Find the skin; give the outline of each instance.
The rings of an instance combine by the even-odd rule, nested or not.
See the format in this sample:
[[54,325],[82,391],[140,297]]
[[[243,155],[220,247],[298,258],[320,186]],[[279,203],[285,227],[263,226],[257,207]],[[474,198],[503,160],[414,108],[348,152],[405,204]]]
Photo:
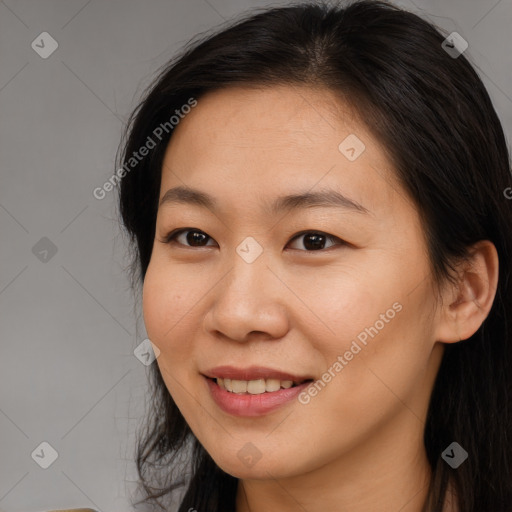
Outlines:
[[[391,163],[381,145],[344,102],[328,90],[294,86],[263,88],[233,87],[205,95],[176,128],[164,158],[160,198],[172,187],[186,185],[211,194],[220,203],[217,211],[180,203],[162,205],[158,210],[155,242],[143,289],[143,311],[148,336],[161,352],[157,361],[167,388],[196,436],[221,469],[238,478],[237,512],[290,511],[419,512],[425,499],[430,471],[423,444],[423,432],[429,398],[445,345],[469,337],[478,329],[490,310],[497,285],[498,262],[495,247],[488,241],[476,245],[471,265],[462,268],[459,286],[442,285],[443,304],[438,304],[429,268],[423,229],[414,205],[396,181]],[[259,365],[320,379],[366,327],[372,326],[396,301],[403,307],[306,406],[294,400],[274,412],[255,418],[239,418],[221,411],[213,401],[201,373],[215,366],[227,364],[237,367]],[[332,188],[369,209],[369,215],[335,208],[307,208],[277,216],[268,214],[263,207],[279,195]],[[171,245],[163,240],[175,228],[193,228],[209,235],[199,246],[189,246],[184,232]],[[350,134],[355,134],[367,147],[355,161],[349,161],[337,147]],[[249,235],[257,240],[264,252],[250,265],[235,250]],[[303,229],[328,234],[348,243],[326,239],[322,250],[311,249],[306,236],[295,236]],[[251,468],[236,454],[250,441],[262,456]]]

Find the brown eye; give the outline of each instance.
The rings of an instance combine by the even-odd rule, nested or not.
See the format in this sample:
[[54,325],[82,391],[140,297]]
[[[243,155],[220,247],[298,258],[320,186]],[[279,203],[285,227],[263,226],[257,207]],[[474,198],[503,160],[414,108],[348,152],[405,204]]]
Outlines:
[[[321,232],[309,231],[305,231],[293,236],[292,241],[303,237],[302,247],[295,247],[294,250],[301,250],[307,252],[312,252],[325,250],[330,248],[334,245],[346,245],[344,241],[337,237]],[[212,244],[206,244],[209,239],[213,241],[211,237],[201,230],[194,228],[183,228],[174,230],[168,234],[162,242],[169,244],[176,244],[188,247],[206,247]],[[332,245],[325,247],[327,241],[335,242]]]
[[[197,229],[193,228],[182,228],[184,229],[175,230],[168,234],[165,238],[164,242],[169,244],[172,243],[177,243],[185,246],[196,247],[203,247],[208,246],[204,244],[208,239],[212,239],[207,234]],[[181,235],[186,235],[180,239],[182,240],[178,240]]]
[[[341,244],[345,243],[340,239],[322,232],[307,231],[299,234],[295,236],[292,240],[303,238],[302,246],[309,252],[321,250],[325,250],[326,249],[325,245],[328,240],[341,243]],[[326,248],[333,247],[330,246]]]

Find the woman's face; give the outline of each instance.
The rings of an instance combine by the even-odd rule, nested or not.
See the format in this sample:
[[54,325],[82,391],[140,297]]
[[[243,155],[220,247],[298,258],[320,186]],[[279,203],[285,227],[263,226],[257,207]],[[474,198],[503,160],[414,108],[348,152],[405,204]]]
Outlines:
[[[379,144],[343,103],[327,90],[282,86],[262,89],[232,88],[206,94],[176,127],[164,159],[160,195],[155,241],[143,291],[144,318],[149,339],[161,350],[157,362],[168,389],[194,434],[223,470],[239,478],[281,478],[348,463],[353,471],[357,460],[372,458],[394,460],[397,445],[421,447],[427,405],[443,348],[435,342],[437,317],[424,237],[416,209],[396,181],[390,163]],[[189,195],[168,192],[182,186],[209,197],[211,205]],[[166,236],[176,229],[187,229],[167,243]],[[285,201],[279,198],[291,195],[306,196]],[[217,382],[207,377],[231,379]],[[300,385],[289,388],[289,379]]]

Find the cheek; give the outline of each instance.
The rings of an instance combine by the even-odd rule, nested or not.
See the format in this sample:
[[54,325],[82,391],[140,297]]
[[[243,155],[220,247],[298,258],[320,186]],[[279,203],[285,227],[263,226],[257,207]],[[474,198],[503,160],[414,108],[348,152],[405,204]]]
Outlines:
[[156,279],[157,271],[151,263],[147,270],[143,286],[142,302],[144,322],[148,336],[153,342],[160,341],[160,343],[157,343],[160,349],[161,337],[162,323],[162,317],[165,311],[164,302],[165,290],[162,285],[162,281]]
[[[394,287],[387,279],[389,272],[371,274],[356,270],[347,271],[345,268],[342,272],[336,271],[322,281],[315,278],[315,290],[307,295],[306,286],[303,291],[297,286],[299,296],[305,297],[305,302],[312,305],[310,311],[304,311],[302,328],[311,344],[328,359],[324,363],[329,363],[339,355],[352,348],[352,341],[358,341],[363,349],[365,341],[371,340],[375,330],[374,326],[377,321],[377,331],[384,333],[390,330],[389,326],[399,314],[393,307],[393,303],[400,297],[400,293],[393,293]],[[382,321],[380,315],[386,318]]]
[[190,367],[190,363],[193,359],[193,345],[190,341],[193,336],[190,331],[190,317],[187,313],[191,307],[184,290],[183,276],[168,266],[159,264],[154,259],[148,267],[144,281],[142,302],[144,321],[148,337],[160,349],[160,354],[156,362],[166,386],[180,410],[188,416],[190,412],[190,394],[184,389],[191,389],[190,383],[193,371]]
[[[370,414],[368,407],[391,407],[398,399],[393,393],[401,397],[406,397],[414,393],[414,384],[425,378],[432,344],[432,337],[429,312],[432,306],[428,283],[418,286],[418,276],[408,273],[392,260],[388,265],[383,257],[380,265],[365,273],[354,273],[357,278],[342,276],[330,283],[328,296],[318,297],[309,302],[316,305],[324,325],[317,332],[318,323],[304,322],[303,329],[311,343],[322,356],[324,367],[336,375],[326,392],[321,392],[326,401],[332,400],[346,417],[351,415],[348,411],[355,411],[354,421],[363,414]],[[325,374],[326,381],[331,378],[329,374]]]
[[181,351],[188,348],[191,344],[183,343],[181,333],[187,324],[187,312],[190,308],[183,291],[186,285],[181,282],[178,273],[155,263],[151,262],[146,273],[144,281],[142,302],[144,321],[149,339],[156,344],[163,354],[172,351],[173,356],[177,356]]

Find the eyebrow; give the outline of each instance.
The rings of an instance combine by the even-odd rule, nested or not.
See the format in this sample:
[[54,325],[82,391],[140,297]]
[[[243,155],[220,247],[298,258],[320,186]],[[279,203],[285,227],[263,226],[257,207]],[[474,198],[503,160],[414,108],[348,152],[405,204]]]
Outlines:
[[[271,205],[266,204],[266,211],[271,215],[298,209],[316,207],[335,207],[359,213],[370,214],[370,211],[357,202],[332,189],[326,189],[315,192],[308,192],[298,193],[277,197]],[[166,204],[178,203],[182,204],[195,205],[209,210],[215,212],[218,207],[218,201],[209,194],[187,186],[179,186],[167,190],[160,201],[159,206]]]

